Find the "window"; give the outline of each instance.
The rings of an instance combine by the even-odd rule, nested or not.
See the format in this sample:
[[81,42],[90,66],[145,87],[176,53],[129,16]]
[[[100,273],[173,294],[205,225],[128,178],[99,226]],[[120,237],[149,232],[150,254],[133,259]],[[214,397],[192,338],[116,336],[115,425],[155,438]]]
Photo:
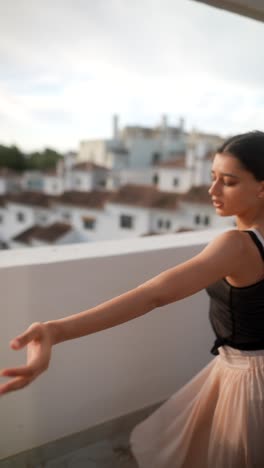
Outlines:
[[153,184],[156,184],[154,185],[158,184],[159,180],[159,176],[156,174],[154,174],[153,177]]
[[195,224],[200,224],[201,220],[200,215],[195,215]]
[[0,215],[0,223],[4,222],[3,221],[3,215]]
[[91,218],[85,218],[84,216],[83,221],[83,227],[86,229],[94,229],[95,227],[95,219]]
[[163,226],[163,220],[161,219],[159,219],[157,224],[158,228],[162,228]]
[[204,218],[204,223],[205,225],[209,225],[210,223],[210,217],[206,215]]
[[166,222],[166,228],[169,229],[171,228],[171,222],[172,221],[168,220]]
[[178,186],[179,184],[179,179],[178,178],[174,178],[173,181],[173,186]]
[[24,213],[20,212],[18,212],[17,215],[17,221],[22,222],[26,221],[25,220],[25,216]]
[[154,152],[152,155],[152,162],[153,164],[157,164],[161,159],[161,154],[157,152]]
[[63,218],[66,220],[70,220],[71,218],[71,213],[69,212],[64,212],[63,214]]
[[57,189],[57,185],[55,182],[52,187],[52,188],[55,192]]
[[121,215],[120,218],[120,227],[123,228],[132,229],[133,227],[133,217],[128,215]]

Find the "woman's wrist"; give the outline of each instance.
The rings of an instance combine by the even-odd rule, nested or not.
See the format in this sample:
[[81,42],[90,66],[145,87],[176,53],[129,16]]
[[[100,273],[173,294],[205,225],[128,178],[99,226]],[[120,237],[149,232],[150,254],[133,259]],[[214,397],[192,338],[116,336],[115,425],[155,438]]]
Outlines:
[[59,326],[58,321],[46,321],[48,322],[44,322],[44,324],[46,328],[47,329],[51,340],[51,344],[53,345],[57,344],[61,341],[60,336]]

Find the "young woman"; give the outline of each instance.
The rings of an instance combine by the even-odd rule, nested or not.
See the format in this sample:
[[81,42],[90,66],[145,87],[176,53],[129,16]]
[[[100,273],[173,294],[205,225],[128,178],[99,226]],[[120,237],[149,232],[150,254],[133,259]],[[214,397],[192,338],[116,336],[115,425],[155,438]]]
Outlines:
[[93,308],[60,320],[32,324],[25,332],[10,342],[11,348],[18,350],[27,345],[28,363],[22,367],[2,370],[0,375],[9,377],[8,381],[0,386],[0,394],[23,388],[49,367],[52,346],[61,342],[97,332],[136,318],[154,309],[187,297],[205,288],[210,296],[210,320],[216,336],[216,341],[211,351],[216,357],[195,377],[148,418],[136,427],[131,434],[131,448],[140,468],[264,468],[264,460],[264,259],[264,133],[256,131],[233,137],[224,143],[215,155],[212,166],[212,184],[209,190],[214,207],[220,216],[235,216],[237,227],[219,235],[196,256],[184,263],[165,271],[136,288]]

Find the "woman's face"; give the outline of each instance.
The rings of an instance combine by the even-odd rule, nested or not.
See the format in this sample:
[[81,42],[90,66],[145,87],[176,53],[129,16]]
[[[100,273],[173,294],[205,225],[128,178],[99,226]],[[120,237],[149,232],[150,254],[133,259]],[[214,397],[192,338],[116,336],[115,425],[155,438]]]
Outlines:
[[229,154],[221,154],[217,153],[214,158],[212,166],[212,184],[209,190],[210,195],[217,212],[220,216],[246,215],[248,213],[256,209],[260,202],[258,195],[263,186],[250,172],[243,168],[238,159]]

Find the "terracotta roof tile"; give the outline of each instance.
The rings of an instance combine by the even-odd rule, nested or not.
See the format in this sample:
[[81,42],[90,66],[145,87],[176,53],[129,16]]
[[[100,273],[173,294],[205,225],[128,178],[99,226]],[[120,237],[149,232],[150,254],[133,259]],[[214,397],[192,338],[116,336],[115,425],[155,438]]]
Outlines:
[[58,177],[59,175],[56,169],[49,169],[44,171],[43,172],[43,176],[47,176]]
[[177,208],[179,197],[179,195],[174,193],[168,192],[163,192],[159,191],[156,187],[148,185],[127,184],[121,187],[117,193],[111,198],[111,203],[128,205],[142,207],[147,208],[168,209],[168,210]]
[[74,165],[72,169],[74,170],[83,171],[101,170],[108,170],[106,166],[100,165],[88,161],[86,162],[81,162]]
[[192,187],[188,192],[181,195],[181,200],[185,202],[195,203],[210,204],[212,203],[211,198],[208,192],[209,188],[209,186],[202,186]]
[[186,168],[186,160],[184,155],[183,157],[179,158],[177,158],[166,161],[161,162],[155,165],[155,166],[163,168]]
[[5,207],[7,200],[6,196],[4,195],[0,195],[0,207]]
[[26,230],[17,236],[13,238],[13,240],[25,243],[30,243],[34,239],[40,240],[45,242],[52,243],[67,233],[72,230],[72,226],[68,224],[64,223],[56,222],[51,225],[47,226],[42,226],[36,225]]
[[106,202],[112,198],[114,192],[107,191],[103,191],[95,190],[90,192],[72,191],[68,191],[57,197],[58,203],[89,208],[103,209]]
[[58,197],[49,195],[43,193],[30,191],[22,191],[22,192],[14,194],[10,194],[6,195],[7,201],[9,201],[18,204],[28,205],[35,206],[39,206],[49,208],[53,203],[55,201],[59,198]]
[[181,233],[195,231],[195,229],[187,227],[182,227],[178,229],[174,232],[177,233]]

